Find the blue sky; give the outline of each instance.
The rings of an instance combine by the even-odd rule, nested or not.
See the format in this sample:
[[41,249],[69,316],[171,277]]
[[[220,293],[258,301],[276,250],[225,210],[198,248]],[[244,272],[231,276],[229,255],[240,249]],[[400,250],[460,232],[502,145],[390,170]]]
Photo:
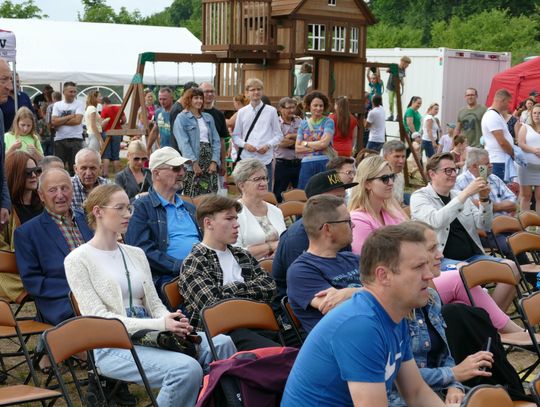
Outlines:
[[[65,21],[77,21],[77,12],[82,12],[83,8],[81,0],[34,0],[35,4],[52,20]],[[106,3],[117,11],[119,10],[121,6],[125,6],[130,12],[138,8],[142,15],[146,16],[162,10],[171,4],[174,0],[107,0]],[[22,3],[24,0],[12,0],[13,3]]]

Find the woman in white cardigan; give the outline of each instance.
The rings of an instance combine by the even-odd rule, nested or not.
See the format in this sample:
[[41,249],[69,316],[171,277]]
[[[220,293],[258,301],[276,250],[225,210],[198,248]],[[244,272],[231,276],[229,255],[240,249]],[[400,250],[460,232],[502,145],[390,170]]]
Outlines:
[[243,211],[237,215],[240,226],[238,239],[236,245],[247,250],[257,259],[273,256],[279,241],[279,237],[286,227],[281,210],[275,206],[264,201],[264,197],[268,190],[268,178],[266,166],[256,159],[245,159],[238,162],[232,174],[236,184],[242,195],[240,201],[243,205]]
[[[165,330],[183,336],[193,331],[187,318],[179,311],[170,313],[160,300],[154,287],[148,262],[143,251],[139,248],[117,243],[118,233],[125,233],[133,208],[128,197],[121,187],[113,184],[96,187],[87,198],[85,206],[90,226],[95,228],[95,236],[87,243],[82,245],[68,255],[65,260],[65,270],[69,285],[77,300],[82,314],[120,319],[130,334],[142,329]],[[184,354],[156,348],[140,346],[135,347],[151,386],[160,389],[157,401],[160,406],[194,406],[203,376],[201,365],[207,366],[211,358],[206,338],[202,335],[199,361]],[[94,351],[96,363],[103,375],[119,380],[142,382],[129,351],[118,349],[99,349]],[[213,339],[224,359],[237,351],[229,337],[221,335]]]

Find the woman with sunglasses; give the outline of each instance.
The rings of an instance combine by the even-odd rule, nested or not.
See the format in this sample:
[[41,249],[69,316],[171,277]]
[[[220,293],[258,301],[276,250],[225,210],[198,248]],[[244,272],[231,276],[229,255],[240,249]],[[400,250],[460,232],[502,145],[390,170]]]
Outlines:
[[127,151],[128,166],[123,170],[115,175],[115,183],[123,188],[126,192],[130,200],[132,200],[139,194],[147,192],[152,185],[151,171],[143,166],[148,160],[147,150],[143,142],[139,140],[134,140],[129,143]]
[[[6,155],[5,170],[7,182],[12,204],[12,209],[8,223],[4,226],[0,235],[0,250],[14,251],[14,245],[13,234],[16,228],[27,221],[40,214],[43,210],[43,206],[37,192],[39,175],[40,176],[42,171],[30,154],[21,150],[17,150]],[[0,276],[0,295],[8,298],[13,301],[23,292],[23,286],[20,277],[14,274],[6,274],[2,273]]]
[[[360,163],[354,180],[358,185],[353,187],[348,207],[351,212],[351,219],[354,223],[353,234],[352,251],[357,254],[361,254],[362,247],[369,234],[382,226],[398,224],[408,219],[407,215],[403,212],[392,195],[393,191],[393,175],[387,163],[379,155],[367,158]],[[476,287],[471,290],[476,306],[486,309],[494,325],[500,332],[517,332],[522,331],[497,305],[490,295],[485,292],[481,287]],[[457,269],[445,271],[433,281],[439,292],[444,303],[448,304],[455,302],[469,304],[468,297]]]
[[173,133],[183,157],[189,159],[192,163],[186,163],[186,171],[183,194],[191,197],[218,192],[218,164],[220,160],[221,145],[213,117],[209,113],[203,112],[204,94],[202,88],[191,88],[184,93],[181,100],[184,109],[177,117],[174,123]]
[[[82,315],[119,319],[125,326],[129,334],[145,329],[171,332],[183,338],[193,331],[188,320],[179,310],[170,313],[157,295],[146,255],[141,248],[118,243],[117,236],[126,232],[133,210],[127,195],[117,184],[100,185],[92,190],[84,204],[89,226],[95,229],[94,237],[70,253],[64,262],[67,281],[78,303]],[[160,389],[157,400],[159,406],[194,406],[203,376],[203,367],[207,368],[211,358],[210,350],[205,336],[202,332],[198,360],[182,353],[146,346],[134,346],[151,387]],[[130,351],[123,349],[96,349],[94,353],[95,363],[104,376],[118,380],[142,383]],[[220,358],[226,358],[236,351],[230,338],[220,335],[212,339],[219,344]]]
[[256,159],[244,159],[237,163],[232,175],[242,195],[240,201],[244,208],[238,215],[238,221],[240,225],[238,239],[235,245],[246,249],[257,259],[272,257],[277,247],[280,235],[286,228],[283,215],[280,209],[273,205],[263,200],[268,192],[268,178],[266,166]]

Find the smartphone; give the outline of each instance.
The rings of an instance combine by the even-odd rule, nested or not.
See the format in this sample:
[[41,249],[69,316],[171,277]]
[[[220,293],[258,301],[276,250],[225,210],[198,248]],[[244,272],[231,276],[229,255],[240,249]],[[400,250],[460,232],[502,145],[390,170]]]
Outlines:
[[[486,352],[490,352],[491,345],[492,341],[492,338],[490,337],[488,337],[487,344],[485,350]],[[485,365],[483,368],[482,366],[479,370],[483,371],[487,370],[486,369]]]
[[488,166],[486,165],[479,165],[479,176],[483,178],[487,181],[488,175]]

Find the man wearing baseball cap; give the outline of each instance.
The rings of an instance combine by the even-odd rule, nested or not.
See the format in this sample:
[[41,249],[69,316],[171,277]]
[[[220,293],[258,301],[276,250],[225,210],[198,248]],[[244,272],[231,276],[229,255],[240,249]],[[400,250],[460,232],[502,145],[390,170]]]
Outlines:
[[185,174],[184,165],[190,161],[183,157],[173,147],[164,147],[153,152],[150,157],[149,165],[152,175],[153,186],[146,195],[134,201],[135,208],[125,238],[126,243],[143,249],[148,259],[157,290],[161,295],[161,286],[178,275],[184,258],[191,252],[192,246],[202,240],[202,234],[195,219],[195,207],[191,204],[183,201],[179,194],[183,187],[183,181]]
[[[285,296],[287,291],[287,271],[289,267],[302,253],[308,249],[309,241],[302,219],[299,219],[286,230],[281,236],[274,257],[272,267],[272,276],[276,283],[278,294],[273,303],[274,309],[279,309],[279,305],[281,298]],[[318,195],[324,194],[337,196],[339,198],[344,199],[347,189],[359,184],[355,182],[344,184],[339,175],[334,169],[316,174],[310,178],[305,188],[305,191],[308,198]],[[351,251],[350,244],[343,248],[344,251]]]

